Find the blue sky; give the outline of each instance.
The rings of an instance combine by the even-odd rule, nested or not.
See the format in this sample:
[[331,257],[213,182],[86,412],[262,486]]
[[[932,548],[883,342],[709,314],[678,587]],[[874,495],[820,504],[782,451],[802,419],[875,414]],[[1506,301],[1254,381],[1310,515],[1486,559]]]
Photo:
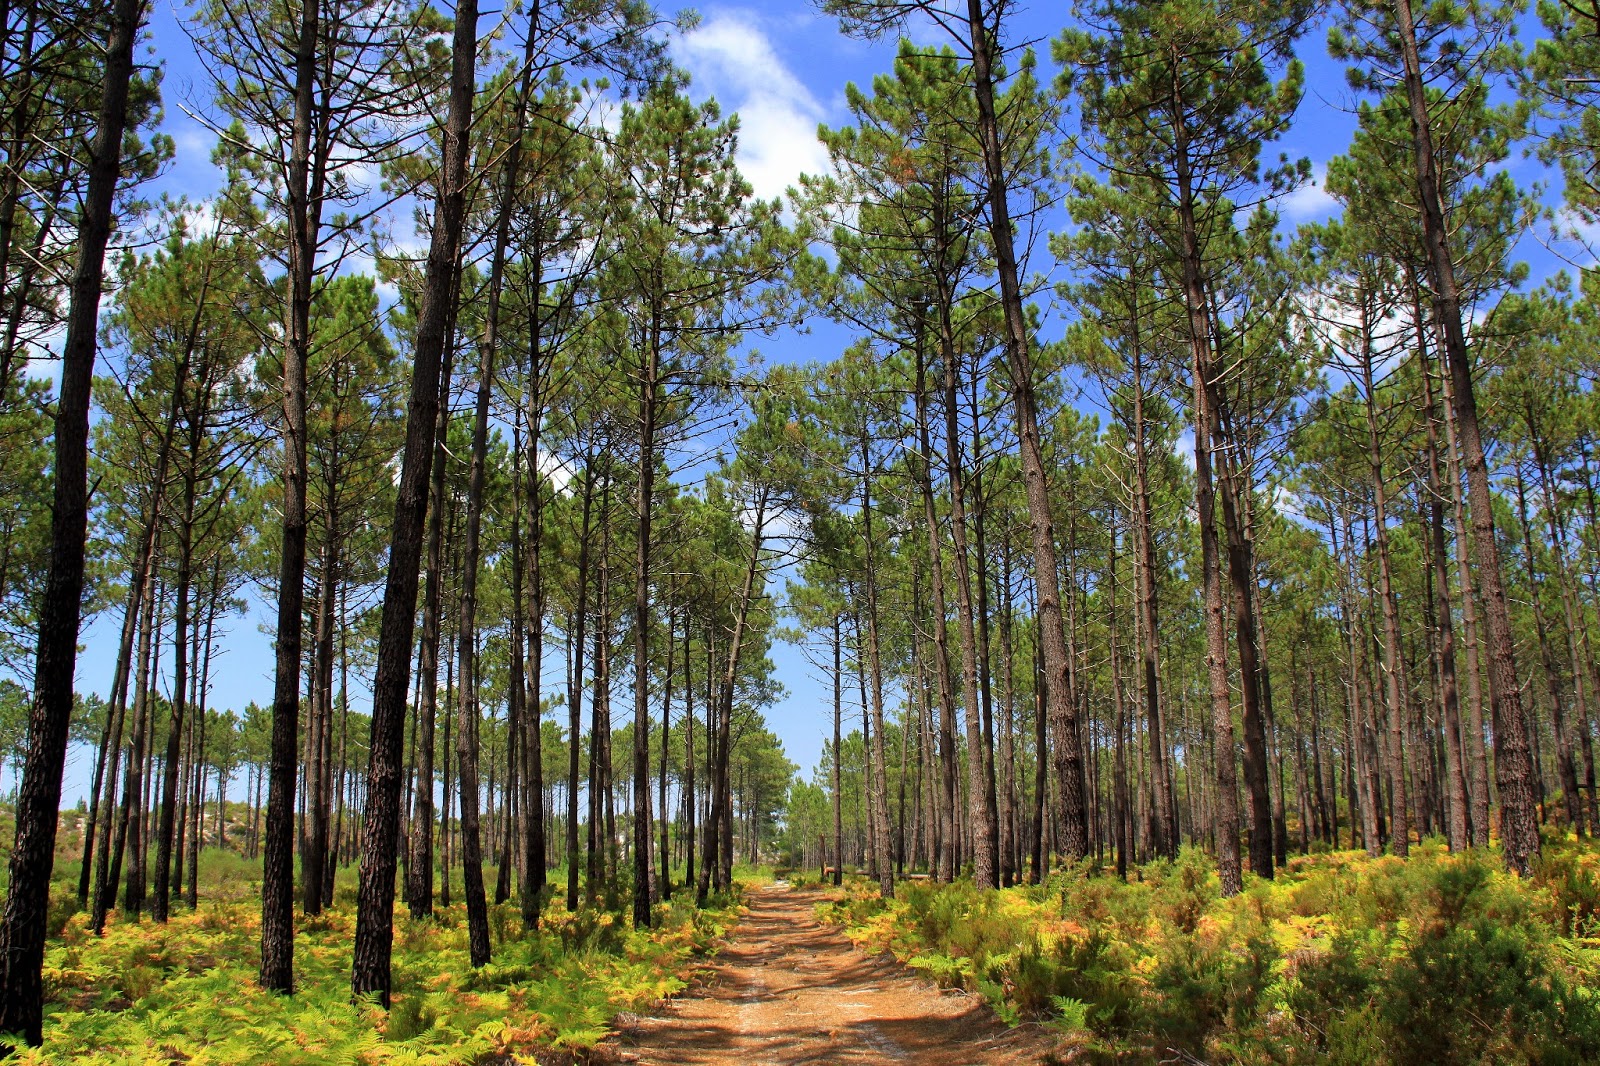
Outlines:
[[[674,58],[692,75],[691,95],[714,95],[726,111],[741,115],[740,164],[760,197],[779,196],[802,173],[825,169],[827,156],[814,134],[819,122],[837,126],[848,121],[844,89],[848,81],[864,85],[891,65],[894,41],[863,42],[840,35],[836,23],[803,2],[777,0],[762,5],[706,5],[696,28],[673,39]],[[185,112],[203,109],[207,82],[182,25],[184,8],[168,0],[155,0],[150,41],[155,59],[165,64],[166,129],[177,143],[177,157],[156,184],[159,190],[199,198],[212,194],[219,182],[209,162],[212,141],[204,126]],[[1292,129],[1276,149],[1310,159],[1319,178],[1327,160],[1344,149],[1356,125],[1342,69],[1325,54],[1326,26],[1316,26],[1303,38],[1300,53],[1307,67],[1308,92]],[[831,730],[831,687],[796,648],[779,645],[774,652],[778,676],[789,692],[785,700],[768,712],[769,722],[785,743],[790,758],[808,773],[820,755],[825,731]],[[251,700],[265,703],[270,698],[272,665],[269,639],[263,630],[272,615],[258,606],[246,617],[228,620],[223,656],[214,666],[211,706],[238,709]],[[86,628],[78,673],[79,690],[105,693],[109,686],[120,612],[104,612]],[[848,340],[838,328],[819,323],[810,331],[760,339],[754,343],[769,360],[798,361],[832,359]],[[1050,77],[1048,39],[1062,28],[1068,5],[1042,2],[1018,8],[1007,43],[1034,42],[1040,54],[1042,76]],[[1315,182],[1290,195],[1282,204],[1286,224],[1327,217],[1336,206]],[[71,752],[64,802],[72,803],[85,792],[91,756],[81,749]],[[1560,264],[1536,242],[1523,242],[1537,280]],[[1531,182],[1544,174],[1537,162],[1516,158],[1509,163],[1519,182]],[[1050,333],[1058,332],[1068,311],[1052,309]],[[409,216],[390,220],[397,235],[410,229]],[[925,28],[913,35],[925,43],[938,43],[936,33]],[[1049,270],[1052,264],[1036,261],[1033,270]]]

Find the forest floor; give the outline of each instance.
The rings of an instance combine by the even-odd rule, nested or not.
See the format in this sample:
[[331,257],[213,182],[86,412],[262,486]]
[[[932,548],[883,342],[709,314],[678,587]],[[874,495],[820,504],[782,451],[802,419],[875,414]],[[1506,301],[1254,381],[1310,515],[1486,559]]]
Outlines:
[[884,954],[868,957],[836,930],[825,927],[813,915],[824,893],[779,883],[750,890],[746,900],[748,912],[724,950],[691,988],[650,1017],[616,1019],[620,1033],[597,1051],[596,1060],[651,1066],[800,1066],[808,1064],[909,1062],[929,1066],[1028,1066],[1050,1061],[1056,1042],[1045,1029],[1032,1025],[1008,1029],[979,996],[937,987]]

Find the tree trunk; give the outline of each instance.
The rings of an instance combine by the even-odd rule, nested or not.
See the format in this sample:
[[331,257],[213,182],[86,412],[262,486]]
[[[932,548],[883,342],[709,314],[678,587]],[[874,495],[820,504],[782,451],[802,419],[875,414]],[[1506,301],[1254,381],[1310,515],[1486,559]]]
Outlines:
[[293,905],[294,791],[296,786],[306,540],[306,377],[310,338],[309,314],[317,245],[308,193],[321,0],[302,0],[293,66],[295,83],[290,161],[286,175],[289,301],[282,358],[283,495],[270,772],[263,869],[260,983],[267,991],[293,992]]
[[32,1047],[42,1042],[42,966],[61,787],[73,700],[73,684],[83,591],[87,526],[87,453],[90,399],[105,254],[110,235],[136,41],[147,10],[143,0],[116,0],[111,6],[99,111],[77,237],[78,257],[72,278],[55,423],[50,560],[39,611],[39,631],[35,654],[34,697],[29,717],[27,753],[15,807],[16,833],[9,864],[9,889],[0,923],[0,1032],[20,1033]]
[[1217,416],[1211,409],[1211,342],[1200,271],[1200,255],[1185,150],[1179,148],[1180,216],[1182,227],[1182,278],[1185,296],[1195,418],[1194,443],[1197,518],[1202,547],[1201,578],[1206,619],[1208,673],[1212,708],[1217,794],[1213,821],[1216,838],[1217,859],[1223,894],[1232,896],[1242,889],[1238,835],[1237,784],[1226,625],[1212,468],[1213,428]]
[[578,792],[581,751],[582,678],[588,586],[589,552],[593,498],[593,456],[591,452],[585,463],[578,566],[576,576],[577,598],[569,629],[571,652],[567,697],[569,720],[568,800],[566,833],[567,855],[567,910],[576,911],[579,904],[579,799]]
[[1087,814],[1081,782],[1082,756],[1077,743],[1076,694],[1072,685],[1060,599],[1060,585],[1048,483],[1039,428],[1030,328],[1022,300],[1009,208],[1000,125],[995,109],[993,74],[994,41],[982,0],[967,0],[968,23],[979,134],[985,168],[990,234],[1000,283],[1002,308],[1007,326],[1005,340],[1038,589],[1037,617],[1040,628],[1050,721],[1056,724],[1061,751],[1059,755],[1066,852],[1073,861],[1087,853]]
[[1369,480],[1373,495],[1374,538],[1379,562],[1379,588],[1384,634],[1382,672],[1384,677],[1389,737],[1387,759],[1390,789],[1391,849],[1396,856],[1408,855],[1410,829],[1404,756],[1404,727],[1406,706],[1400,681],[1400,642],[1398,610],[1394,592],[1388,533],[1387,497],[1377,416],[1371,340],[1373,333],[1372,292],[1362,291],[1360,372],[1365,395],[1366,437]]
[[941,881],[952,882],[959,871],[958,844],[960,835],[955,819],[961,792],[957,778],[954,724],[955,709],[951,681],[946,618],[947,610],[940,529],[932,485],[931,448],[928,420],[924,354],[921,342],[919,324],[919,338],[916,348],[915,406],[920,454],[915,463],[915,475],[921,495],[927,534],[931,603],[931,630],[935,648],[935,669],[939,698],[939,729],[942,795],[940,809],[945,826],[942,835],[943,845],[939,853],[938,876]]
[[842,660],[841,615],[836,612],[832,620],[833,664],[833,721],[832,770],[833,860],[832,881],[835,887],[841,886],[844,859],[843,852],[842,786]]
[[1490,664],[1491,699],[1495,708],[1495,766],[1501,801],[1502,848],[1507,867],[1526,876],[1540,849],[1535,806],[1533,771],[1515,661],[1515,649],[1504,585],[1503,568],[1495,535],[1489,475],[1479,422],[1470,355],[1465,338],[1454,264],[1441,203],[1433,144],[1433,134],[1410,0],[1396,0],[1395,11],[1412,132],[1424,237],[1435,303],[1435,318],[1443,333],[1446,359],[1454,389],[1455,415],[1466,471],[1476,553],[1477,575],[1485,602]]
[[1153,850],[1163,857],[1176,858],[1178,845],[1175,807],[1165,748],[1165,733],[1161,718],[1155,552],[1147,450],[1147,423],[1145,412],[1144,356],[1134,331],[1133,383],[1134,505],[1133,513],[1137,562],[1135,594],[1138,600],[1139,638],[1148,743],[1154,829]]
[[1444,491],[1437,426],[1442,413],[1436,408],[1426,334],[1423,325],[1420,294],[1412,278],[1413,309],[1423,393],[1423,415],[1427,424],[1427,492],[1435,606],[1435,630],[1439,683],[1438,700],[1446,742],[1447,840],[1452,851],[1464,850],[1470,842],[1466,757],[1463,749],[1456,667],[1455,636],[1447,547],[1444,526]]
[[308,756],[305,769],[307,813],[310,824],[306,831],[301,859],[301,894],[303,912],[309,916],[322,913],[324,868],[328,861],[329,811],[324,799],[322,784],[327,772],[326,759],[328,733],[331,723],[333,617],[336,594],[338,546],[335,492],[331,492],[324,520],[324,542],[322,548],[320,589],[318,599],[310,699],[306,700],[308,709]]
[[[488,964],[491,952],[483,871],[479,802],[479,718],[477,706],[476,613],[486,455],[490,401],[493,388],[497,314],[491,314],[479,355],[479,376],[475,407],[467,495],[466,526],[461,569],[461,597],[457,646],[459,685],[456,728],[463,872],[469,936],[469,958],[473,968]],[[497,310],[497,278],[491,273],[491,305]],[[492,271],[501,267],[499,243]]]
[[638,404],[639,452],[633,612],[634,634],[633,835],[633,916],[635,928],[648,928],[652,922],[651,816],[649,786],[649,648],[651,543],[656,460],[655,441],[660,394],[661,329],[658,309],[653,308],[640,376]]
[[[675,646],[676,626],[675,611],[669,609],[666,629],[668,641],[661,718],[660,772],[658,779],[657,813],[659,818],[658,897],[663,900],[669,899],[672,893],[668,795],[668,776],[673,672],[676,650]],[[648,841],[643,846],[648,847]]]
[[[886,841],[888,834],[886,753],[884,743],[884,723],[878,592],[876,570],[876,545],[873,534],[873,505],[870,482],[871,473],[870,444],[864,437],[860,443],[862,459],[862,506],[863,532],[866,551],[864,581],[867,603],[866,670],[871,682],[870,716],[874,738],[872,751],[873,773],[867,785],[871,801],[869,806],[879,840]],[[880,892],[884,898],[892,898],[894,873],[891,863],[885,855],[877,870]]]
[[941,301],[939,316],[941,358],[944,363],[944,393],[947,476],[950,507],[950,521],[956,565],[958,622],[961,643],[964,717],[968,755],[968,798],[973,824],[974,885],[980,889],[998,887],[996,848],[998,833],[993,804],[992,776],[986,771],[993,766],[981,724],[978,687],[977,643],[966,515],[964,475],[958,430],[956,353],[948,303]]
[[351,990],[358,997],[374,995],[386,1009],[390,1000],[393,903],[406,698],[424,519],[438,405],[440,370],[458,267],[467,182],[468,137],[474,101],[478,10],[477,0],[460,0],[456,10],[448,116],[445,125],[438,208],[433,226],[417,327],[407,424],[380,628],[377,671],[374,683],[368,782]]

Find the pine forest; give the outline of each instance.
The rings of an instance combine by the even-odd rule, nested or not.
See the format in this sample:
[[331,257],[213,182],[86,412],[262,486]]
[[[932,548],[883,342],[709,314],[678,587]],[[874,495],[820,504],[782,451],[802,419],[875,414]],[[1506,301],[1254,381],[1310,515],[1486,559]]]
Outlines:
[[0,0],[0,1057],[21,1063],[797,1063],[1584,1064],[1600,1051],[1600,4],[1593,0],[800,0],[676,11],[647,0],[373,0]]

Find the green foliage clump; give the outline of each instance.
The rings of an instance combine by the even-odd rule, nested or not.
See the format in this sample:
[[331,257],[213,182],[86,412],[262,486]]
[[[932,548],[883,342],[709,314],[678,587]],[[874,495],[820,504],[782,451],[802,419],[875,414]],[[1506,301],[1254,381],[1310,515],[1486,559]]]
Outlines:
[[1211,1063],[1486,1066],[1491,1063],[1580,1063],[1600,1060],[1600,938],[1595,937],[1600,888],[1600,851],[1569,844],[1550,849],[1531,879],[1508,874],[1493,854],[1449,854],[1439,844],[1426,844],[1407,861],[1340,852],[1295,859],[1272,882],[1249,878],[1244,893],[1224,899],[1214,867],[1201,852],[1187,848],[1175,862],[1146,865],[1130,883],[1082,870],[1057,875],[1043,885],[980,893],[970,884],[904,884],[893,901],[877,900],[860,888],[820,908],[823,917],[846,926],[853,939],[892,951],[940,981],[983,993],[1007,1020],[1046,1020],[1071,1036],[1086,1061],[1203,1061]]
[[350,1001],[349,976],[355,917],[353,903],[342,899],[318,918],[300,921],[296,939],[296,993],[288,997],[262,992],[255,982],[259,959],[259,904],[249,899],[203,902],[197,911],[179,913],[166,925],[113,920],[97,939],[81,914],[66,921],[64,935],[48,950],[44,972],[47,1002],[44,1047],[18,1052],[18,1064],[247,1064],[404,1063],[422,1066],[505,1061],[538,1046],[587,1049],[605,1037],[616,1013],[640,1009],[681,989],[691,958],[708,953],[737,919],[738,900],[725,897],[704,911],[682,901],[658,906],[654,929],[640,930],[608,911],[551,907],[538,929],[525,931],[512,905],[495,905],[490,919],[496,936],[494,962],[476,971],[469,966],[464,905],[438,909],[435,919],[396,918],[393,1010]]

